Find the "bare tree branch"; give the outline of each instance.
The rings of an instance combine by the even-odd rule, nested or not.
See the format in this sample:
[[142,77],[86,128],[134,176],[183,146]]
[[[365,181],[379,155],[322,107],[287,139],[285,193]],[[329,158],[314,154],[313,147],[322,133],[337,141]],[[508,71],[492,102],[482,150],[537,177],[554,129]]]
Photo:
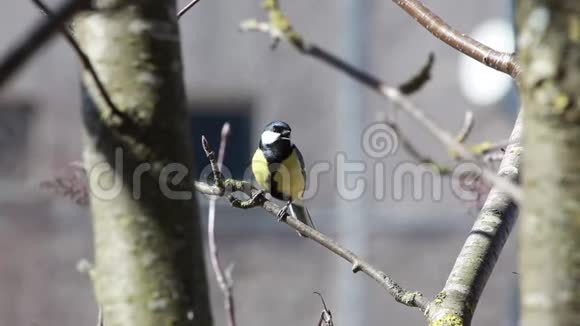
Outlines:
[[62,25],[66,21],[70,19],[74,14],[80,10],[89,8],[90,0],[66,0],[55,12],[55,13],[50,19],[39,22],[28,35],[10,50],[0,61],[0,89],[11,78],[13,74],[19,70],[27,60],[41,48]]
[[475,122],[474,115],[472,111],[466,111],[464,119],[464,123],[461,129],[456,137],[456,140],[461,143],[465,142],[469,135],[473,129]]
[[319,319],[317,326],[334,326],[333,319],[331,311],[327,308],[325,301],[321,293],[317,292],[313,292],[319,296],[322,302],[323,306],[323,310]]
[[[325,247],[351,264],[353,273],[360,271],[367,275],[380,284],[388,293],[394,297],[396,301],[411,307],[416,307],[424,311],[426,310],[429,302],[421,293],[408,291],[404,289],[388,276],[349,250],[343,247],[334,240],[314,229],[304,224],[294,217],[290,215],[286,214],[281,220],[299,233]],[[278,219],[282,207],[267,199],[263,191],[259,190],[252,186],[249,182],[238,180],[229,179],[223,180],[223,176],[217,169],[218,165],[214,154],[207,141],[201,141],[211,166],[213,174],[216,178],[214,186],[201,182],[195,182],[195,188],[198,192],[213,196],[226,197],[234,207],[245,209],[257,207],[261,207],[275,218]],[[234,192],[241,192],[251,198],[247,200],[240,199],[234,196]]]
[[485,142],[478,144],[470,146],[470,150],[476,154],[482,156],[483,156],[504,150],[511,143],[509,139],[505,139],[493,143],[491,142]]
[[515,54],[497,51],[456,30],[427,8],[421,1],[415,0],[392,0],[411,16],[428,31],[436,37],[455,49],[480,62],[485,65],[497,70],[505,73],[516,79],[521,71],[521,67],[515,58]]
[[[452,167],[436,162],[431,158],[425,155],[419,151],[408,137],[404,134],[395,121],[384,119],[383,122],[395,131],[401,144],[408,154],[410,154],[414,159],[420,163],[432,165],[430,166],[441,175],[449,175],[452,171]],[[456,137],[457,140],[462,143],[467,139],[473,128],[474,124],[474,119],[473,114],[470,110],[465,113],[464,123],[461,129],[458,133]]]
[[[496,186],[490,192],[456,261],[443,290],[435,301],[430,307],[428,317],[432,323],[447,318],[459,318],[468,326],[475,308],[513,226],[517,218],[517,208],[515,203],[506,193]],[[521,139],[522,131],[522,109],[516,122],[504,157],[499,170],[499,175],[518,183],[522,149]]]
[[412,156],[416,161],[422,164],[427,164],[431,166],[431,168],[441,175],[448,175],[452,172],[452,168],[446,165],[444,165],[435,161],[431,158],[423,154],[402,131],[399,127],[397,123],[393,121],[388,121],[386,120],[383,122],[395,131],[402,146],[408,154]]
[[[228,316],[228,326],[236,326],[235,310],[233,292],[233,281],[229,275],[223,271],[219,257],[219,253],[216,242],[215,233],[216,207],[216,201],[217,197],[211,197],[209,201],[208,216],[208,244],[211,264],[218,284],[224,296],[224,307]],[[230,125],[227,121],[222,127],[220,144],[217,163],[218,167],[220,170],[224,160],[227,143],[230,133]],[[204,146],[204,149],[208,157],[213,157],[209,148]],[[207,140],[202,143],[207,145]],[[221,173],[216,176],[219,178]]]
[[433,53],[429,53],[428,60],[424,67],[422,68],[416,76],[414,76],[408,81],[404,83],[399,86],[399,90],[404,94],[409,95],[418,91],[431,79],[431,71],[434,63],[435,57]]
[[[124,121],[128,121],[129,118],[115,105],[101,80],[98,75],[88,56],[86,54],[82,49],[70,31],[62,23],[58,28],[69,44],[77,55],[83,66],[91,76],[101,96],[108,106],[113,114],[115,114],[120,117]],[[40,0],[32,0],[33,3],[44,13],[50,18],[54,18],[54,13]]]
[[221,193],[214,194],[218,196],[223,196],[225,191],[224,180],[223,174],[221,173],[221,169],[220,165],[216,159],[215,154],[211,149],[208,141],[205,136],[202,136],[202,147],[210,163],[210,166],[212,170],[213,175],[216,189],[220,189]]
[[[301,36],[293,30],[287,19],[283,15],[277,6],[273,8],[266,6],[270,13],[271,19],[269,23],[261,23],[254,20],[245,21],[240,26],[242,31],[252,31],[267,32],[274,37],[284,39],[294,46],[300,53],[314,57],[346,74],[370,88],[389,100],[419,123],[448,148],[451,152],[456,153],[463,159],[478,163],[479,170],[474,172],[480,174],[487,181],[499,187],[505,191],[517,202],[521,202],[522,194],[520,187],[499,176],[494,172],[487,168],[483,162],[448,132],[440,127],[419,108],[398,88],[389,86],[376,77],[370,74],[350,65],[339,58],[313,44],[305,42]],[[268,2],[278,2],[274,0],[268,0]]]
[[220,169],[220,172],[224,162],[226,149],[228,140],[231,134],[231,126],[229,122],[225,122],[222,128],[220,135],[220,144],[218,154],[218,165]]
[[98,311],[97,326],[104,326],[104,322],[102,308],[99,304]]
[[186,13],[201,0],[192,0],[183,8],[179,11],[177,15],[178,19],[180,18]]

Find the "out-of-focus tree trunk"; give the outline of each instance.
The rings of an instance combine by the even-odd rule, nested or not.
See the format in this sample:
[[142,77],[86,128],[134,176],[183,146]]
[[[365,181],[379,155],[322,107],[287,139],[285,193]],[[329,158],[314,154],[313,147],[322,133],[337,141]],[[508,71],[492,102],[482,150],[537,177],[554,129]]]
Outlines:
[[525,194],[520,230],[520,256],[522,317],[523,325],[580,325],[580,0],[518,0],[519,51],[524,70],[521,80],[521,92],[525,107],[523,183]]
[[175,1],[143,0],[97,0],[96,5],[99,9],[75,18],[74,28],[76,36],[95,67],[121,114],[114,114],[100,95],[88,73],[83,76],[83,111],[86,143],[84,158],[89,175],[95,246],[95,266],[91,273],[98,302],[103,308],[105,326],[211,325],[199,218],[192,190],[191,175],[184,176],[175,171],[192,170],[192,147],[185,104],[178,26],[176,20]]

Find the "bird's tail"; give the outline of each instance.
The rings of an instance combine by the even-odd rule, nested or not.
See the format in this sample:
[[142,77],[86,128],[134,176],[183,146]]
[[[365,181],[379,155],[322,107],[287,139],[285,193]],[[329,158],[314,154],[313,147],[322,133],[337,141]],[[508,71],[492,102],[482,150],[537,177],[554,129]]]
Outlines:
[[[295,217],[300,221],[305,224],[315,229],[317,229],[316,228],[311,217],[309,212],[304,205],[302,201],[294,201],[289,205],[291,215]],[[305,237],[302,233],[298,232],[300,236]]]

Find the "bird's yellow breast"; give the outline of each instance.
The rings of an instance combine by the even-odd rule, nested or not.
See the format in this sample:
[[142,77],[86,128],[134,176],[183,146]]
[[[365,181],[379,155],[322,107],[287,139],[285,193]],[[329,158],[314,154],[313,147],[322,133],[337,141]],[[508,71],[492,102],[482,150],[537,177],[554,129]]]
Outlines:
[[[293,150],[290,156],[280,163],[274,163],[269,165],[262,151],[257,149],[252,159],[252,170],[256,180],[260,186],[272,194],[280,193],[289,200],[293,200],[302,199],[305,187],[305,179],[303,173],[303,168],[295,151]],[[270,177],[273,172],[273,178]]]

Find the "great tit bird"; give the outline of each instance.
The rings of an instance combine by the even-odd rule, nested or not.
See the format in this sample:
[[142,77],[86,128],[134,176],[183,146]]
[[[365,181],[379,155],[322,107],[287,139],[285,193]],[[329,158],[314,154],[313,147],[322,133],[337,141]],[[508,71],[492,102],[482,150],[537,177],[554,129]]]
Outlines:
[[302,203],[303,195],[306,183],[306,174],[304,168],[304,163],[302,155],[298,148],[291,141],[291,128],[287,123],[280,121],[273,121],[266,126],[261,135],[259,145],[252,159],[252,170],[258,184],[268,192],[275,198],[287,202],[279,215],[281,219],[289,208],[291,214],[303,223],[314,228],[314,225],[309,213]]

